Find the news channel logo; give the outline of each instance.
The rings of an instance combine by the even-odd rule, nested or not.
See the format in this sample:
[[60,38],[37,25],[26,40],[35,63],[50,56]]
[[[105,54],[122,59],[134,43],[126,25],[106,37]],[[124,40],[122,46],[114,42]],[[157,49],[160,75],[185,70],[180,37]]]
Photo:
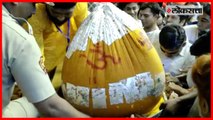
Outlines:
[[187,6],[173,5],[170,5],[166,6],[166,11],[167,15],[203,15],[203,6]]

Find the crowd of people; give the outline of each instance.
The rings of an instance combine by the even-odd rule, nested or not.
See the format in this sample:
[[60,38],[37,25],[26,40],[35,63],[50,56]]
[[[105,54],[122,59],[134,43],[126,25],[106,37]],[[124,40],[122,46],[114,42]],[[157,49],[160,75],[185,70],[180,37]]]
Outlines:
[[[2,84],[3,100],[2,110],[3,112],[3,117],[91,117],[77,110],[63,98],[60,89],[56,91],[51,82],[55,74],[56,69],[63,61],[68,46],[72,40],[81,24],[94,9],[96,3],[77,2],[63,3],[58,2],[54,3],[50,2],[38,3],[11,2],[2,4],[2,34],[3,44],[2,48],[3,62],[2,66],[3,76]],[[210,38],[211,16],[211,3],[191,2],[183,2],[179,3],[173,2],[169,3],[153,2],[127,2],[123,3],[112,3],[134,18],[137,22],[139,27],[145,31],[150,41],[158,54],[160,58],[166,74],[166,89],[169,88],[170,93],[165,101],[160,108],[163,110],[159,117],[210,117],[210,69],[211,53]],[[167,15],[165,9],[167,5],[190,5],[203,7],[203,15]],[[15,100],[11,100],[13,89],[16,84],[21,90],[24,96]]]

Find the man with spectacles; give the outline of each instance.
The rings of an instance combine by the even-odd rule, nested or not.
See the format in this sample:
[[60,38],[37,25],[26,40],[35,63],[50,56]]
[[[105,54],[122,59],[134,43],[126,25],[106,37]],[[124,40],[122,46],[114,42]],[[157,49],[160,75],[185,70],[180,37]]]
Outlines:
[[[167,25],[163,28],[162,29],[159,35],[159,44],[156,49],[160,57],[164,67],[166,73],[168,73],[173,76],[175,77],[179,76],[183,74],[183,70],[186,73],[191,67],[195,60],[195,57],[191,55],[189,50],[191,45],[186,38],[185,30],[180,25],[174,24],[170,24],[172,25]],[[177,93],[179,97],[171,99],[166,102],[162,104],[164,111],[161,115],[163,117],[167,116],[168,117],[177,117],[186,116],[192,103],[194,99],[197,94],[195,89],[194,88],[190,90],[185,89],[178,85],[172,82],[171,82],[169,83],[168,84],[168,88],[169,88]]]
[[[167,74],[172,76],[178,78],[182,77],[182,79],[186,77],[188,71],[191,67],[194,61],[195,61],[195,57],[191,55],[189,50],[191,45],[186,38],[186,35],[184,29],[179,25],[175,24],[171,24],[164,27],[161,31],[159,37],[159,45],[157,50],[158,52],[164,67],[164,69]],[[182,81],[180,82],[182,87],[179,86],[175,84],[171,83],[168,84],[168,87],[179,94],[179,95],[183,95],[188,93],[189,91],[185,89],[182,89],[183,85],[185,87],[189,86],[188,83],[189,80],[186,81]],[[187,77],[187,79],[190,79],[190,77]]]
[[191,56],[189,51],[191,44],[187,41],[185,32],[183,28],[181,26],[172,24],[164,27],[161,31],[159,35],[159,43],[156,49],[162,62],[166,73],[170,73],[172,76],[176,76],[181,74],[181,70],[190,68],[195,58],[194,56]]

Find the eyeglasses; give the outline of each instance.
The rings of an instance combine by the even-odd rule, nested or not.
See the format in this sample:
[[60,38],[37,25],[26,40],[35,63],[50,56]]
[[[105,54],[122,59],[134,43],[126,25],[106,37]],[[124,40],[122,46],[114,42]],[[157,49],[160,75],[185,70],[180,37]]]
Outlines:
[[183,42],[181,46],[177,49],[173,50],[166,49],[162,46],[160,44],[160,47],[161,51],[170,56],[172,56],[179,53],[186,44],[186,40],[185,42]]
[[171,51],[164,48],[163,49],[161,45],[160,47],[161,51],[167,54],[172,55],[179,53],[180,49],[181,48],[174,50]]

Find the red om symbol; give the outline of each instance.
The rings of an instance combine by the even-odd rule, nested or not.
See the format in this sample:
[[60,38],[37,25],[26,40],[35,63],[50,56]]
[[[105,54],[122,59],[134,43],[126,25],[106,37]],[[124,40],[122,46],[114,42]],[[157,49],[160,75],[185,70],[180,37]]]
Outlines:
[[[107,60],[106,60],[107,58],[111,60],[112,60],[113,64],[117,64],[121,63],[121,60],[119,56],[116,60],[115,57],[111,56],[112,55],[107,55],[103,50],[103,49],[99,44],[98,42],[97,44],[93,46],[96,48],[92,48],[88,51],[94,53],[97,53],[98,56],[97,61],[99,62],[94,63],[92,62],[94,61],[89,60],[87,56],[84,54],[80,54],[80,57],[84,57],[88,60],[86,61],[88,65],[89,64],[92,68],[102,70],[106,68],[107,64]],[[100,62],[102,63],[102,64],[98,66],[97,63]]]

